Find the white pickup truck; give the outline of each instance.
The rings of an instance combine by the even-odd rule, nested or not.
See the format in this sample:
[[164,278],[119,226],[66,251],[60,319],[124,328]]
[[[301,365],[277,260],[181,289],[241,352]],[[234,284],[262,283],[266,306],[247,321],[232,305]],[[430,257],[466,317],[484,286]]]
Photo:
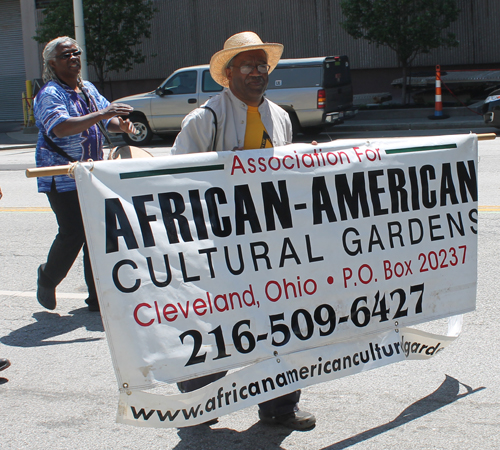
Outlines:
[[[345,114],[352,109],[353,97],[349,62],[347,56],[324,57],[281,60],[269,77],[268,87],[265,95],[288,112],[295,133],[316,133],[322,129],[342,122]],[[176,134],[180,129],[182,120],[189,112],[205,103],[208,99],[224,89],[211,78],[208,65],[198,65],[179,69],[172,73],[155,91],[122,98],[115,101],[128,104],[135,109],[130,117],[138,131],[136,135],[122,135],[127,143],[133,145],[147,145],[155,134],[160,135]]]

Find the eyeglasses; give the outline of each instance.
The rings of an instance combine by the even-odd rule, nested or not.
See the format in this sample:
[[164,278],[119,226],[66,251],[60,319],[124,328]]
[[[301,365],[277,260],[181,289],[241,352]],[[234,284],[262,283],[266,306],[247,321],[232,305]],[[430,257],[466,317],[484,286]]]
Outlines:
[[233,67],[237,67],[240,71],[241,73],[246,75],[251,73],[255,67],[260,74],[265,74],[269,73],[270,65],[266,64],[261,64],[256,66],[249,65],[235,66],[231,66]]
[[65,53],[61,55],[55,56],[60,59],[66,60],[72,57],[76,57],[76,58],[80,57],[81,53],[83,53],[79,50],[76,50],[76,51]]

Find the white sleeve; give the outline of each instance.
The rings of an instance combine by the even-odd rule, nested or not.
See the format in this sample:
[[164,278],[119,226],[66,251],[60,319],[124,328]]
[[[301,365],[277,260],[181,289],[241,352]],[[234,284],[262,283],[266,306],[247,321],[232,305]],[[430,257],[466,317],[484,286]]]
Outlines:
[[293,139],[293,133],[292,124],[289,116],[288,113],[285,113],[286,117],[285,118],[286,138],[286,143],[285,145],[291,144]]
[[197,108],[189,114],[183,119],[180,133],[177,136],[172,148],[171,154],[180,154],[204,152],[210,151],[213,146],[213,139],[215,127],[212,113],[208,110],[204,108]]

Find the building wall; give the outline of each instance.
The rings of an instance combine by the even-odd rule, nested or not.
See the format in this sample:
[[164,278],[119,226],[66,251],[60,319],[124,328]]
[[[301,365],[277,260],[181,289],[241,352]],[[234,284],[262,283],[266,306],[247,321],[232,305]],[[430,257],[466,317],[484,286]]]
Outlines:
[[25,89],[25,71],[20,7],[19,0],[0,0],[0,60],[2,63],[0,66],[0,121],[23,121],[22,94]]
[[[106,94],[112,98],[153,89],[175,69],[185,66],[208,63],[212,54],[221,49],[225,40],[231,35],[240,31],[251,30],[259,34],[264,41],[284,43],[285,48],[283,57],[292,58],[345,54],[349,56],[353,72],[355,93],[393,91],[390,82],[400,76],[395,53],[386,47],[378,47],[363,40],[355,40],[341,28],[342,13],[339,0],[255,0],[251,3],[237,0],[153,0],[157,11],[152,23],[152,38],[144,41],[141,46],[147,57],[146,62],[137,66],[130,72],[111,73],[112,91],[108,86]],[[463,67],[500,68],[500,53],[498,25],[500,18],[500,0],[457,0],[461,13],[458,20],[449,29],[458,36],[461,46],[451,49],[441,48],[420,56],[414,61],[413,70],[423,67],[427,70],[439,63],[443,68],[458,69]],[[38,9],[38,20],[41,20],[41,13]],[[373,80],[378,80],[375,86]]]

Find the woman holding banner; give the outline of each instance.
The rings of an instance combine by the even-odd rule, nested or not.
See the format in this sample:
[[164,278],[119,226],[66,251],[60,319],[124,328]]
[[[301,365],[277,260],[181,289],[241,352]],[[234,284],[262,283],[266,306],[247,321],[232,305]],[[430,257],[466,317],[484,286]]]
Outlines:
[[[82,80],[80,75],[81,65],[80,57],[81,50],[76,41],[68,36],[55,38],[47,44],[43,52],[44,67],[43,78],[46,83],[34,99],[34,114],[39,131],[36,152],[36,163],[38,167],[66,165],[71,161],[103,160],[103,138],[107,130],[117,133],[135,133],[134,125],[128,119],[124,120],[119,116],[127,115],[133,110],[130,106],[117,103],[109,103],[90,82]],[[55,288],[66,276],[83,246],[84,264],[84,273],[89,295],[86,302],[90,311],[100,311],[90,263],[75,181],[66,175],[38,177],[38,191],[45,193],[56,216],[59,229],[48,255],[46,263],[39,266],[38,273],[37,299],[41,305],[52,311],[56,306]]]

